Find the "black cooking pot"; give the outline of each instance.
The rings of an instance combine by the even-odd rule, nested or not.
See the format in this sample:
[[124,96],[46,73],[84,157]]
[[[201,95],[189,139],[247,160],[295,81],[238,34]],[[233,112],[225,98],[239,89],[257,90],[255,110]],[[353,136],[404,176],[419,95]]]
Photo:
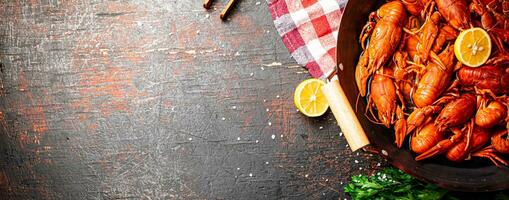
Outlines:
[[[373,147],[379,150],[384,158],[394,166],[411,175],[421,180],[432,183],[451,190],[471,192],[490,191],[500,190],[509,188],[509,168],[497,168],[491,162],[481,159],[476,159],[461,163],[453,163],[440,156],[436,158],[418,162],[414,160],[415,155],[408,149],[408,140],[403,148],[398,149],[394,143],[394,131],[372,123],[365,116],[366,101],[361,99],[357,106],[356,115],[365,131]],[[355,67],[359,57],[361,50],[359,43],[359,35],[363,26],[367,20],[370,13],[376,10],[384,1],[349,0],[343,15],[341,25],[339,31],[339,37],[337,47],[337,58],[338,68],[336,71],[343,89],[353,108],[356,108],[357,97],[359,92],[355,83]],[[342,70],[338,67],[342,65]]]

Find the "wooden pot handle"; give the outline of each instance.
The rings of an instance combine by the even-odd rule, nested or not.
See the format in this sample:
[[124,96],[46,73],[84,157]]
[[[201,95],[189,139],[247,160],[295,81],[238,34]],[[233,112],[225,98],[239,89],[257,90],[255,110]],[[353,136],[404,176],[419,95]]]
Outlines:
[[340,84],[337,76],[334,76],[326,85],[322,87],[322,90],[339,125],[352,151],[355,151],[369,144],[370,143],[355,113]]

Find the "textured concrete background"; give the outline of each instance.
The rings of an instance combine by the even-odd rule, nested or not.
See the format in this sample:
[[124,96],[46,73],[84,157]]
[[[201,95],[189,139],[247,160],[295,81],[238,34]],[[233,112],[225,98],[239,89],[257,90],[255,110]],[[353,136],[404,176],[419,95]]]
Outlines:
[[204,11],[201,0],[0,0],[0,146],[0,192],[5,199],[115,199],[119,198],[166,199],[332,199],[345,198],[342,187],[351,175],[372,172],[382,162],[378,157],[363,153],[351,153],[330,112],[321,118],[310,119],[295,111],[292,95],[295,85],[310,76],[291,59],[274,28],[265,1],[240,1],[227,23],[220,22],[219,13],[226,1],[218,1],[210,11]]

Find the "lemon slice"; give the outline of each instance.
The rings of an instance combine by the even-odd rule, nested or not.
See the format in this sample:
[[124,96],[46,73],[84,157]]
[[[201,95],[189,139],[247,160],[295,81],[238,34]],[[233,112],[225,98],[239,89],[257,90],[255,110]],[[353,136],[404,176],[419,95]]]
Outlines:
[[321,90],[321,87],[325,85],[325,82],[319,79],[311,78],[313,79],[308,79],[300,83],[295,90],[294,95],[294,102],[299,111],[305,115],[309,117],[317,117],[323,115],[327,110],[329,106],[327,101],[324,95]]
[[462,31],[459,35],[456,40],[454,44],[454,51],[457,58],[460,62],[467,66],[472,67],[478,67],[482,65],[487,61],[490,56],[491,52],[491,42],[490,37],[486,31],[480,28],[473,28]]

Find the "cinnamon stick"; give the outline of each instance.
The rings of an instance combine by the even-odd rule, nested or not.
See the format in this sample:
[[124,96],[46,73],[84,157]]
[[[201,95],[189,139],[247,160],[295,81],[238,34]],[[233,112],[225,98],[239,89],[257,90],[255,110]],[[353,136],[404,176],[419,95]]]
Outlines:
[[203,5],[204,8],[206,9],[210,9],[212,4],[212,0],[204,0]]
[[226,6],[222,11],[220,15],[220,17],[222,20],[226,20],[227,17],[233,7],[233,6],[236,2],[236,0],[229,0],[229,1]]

